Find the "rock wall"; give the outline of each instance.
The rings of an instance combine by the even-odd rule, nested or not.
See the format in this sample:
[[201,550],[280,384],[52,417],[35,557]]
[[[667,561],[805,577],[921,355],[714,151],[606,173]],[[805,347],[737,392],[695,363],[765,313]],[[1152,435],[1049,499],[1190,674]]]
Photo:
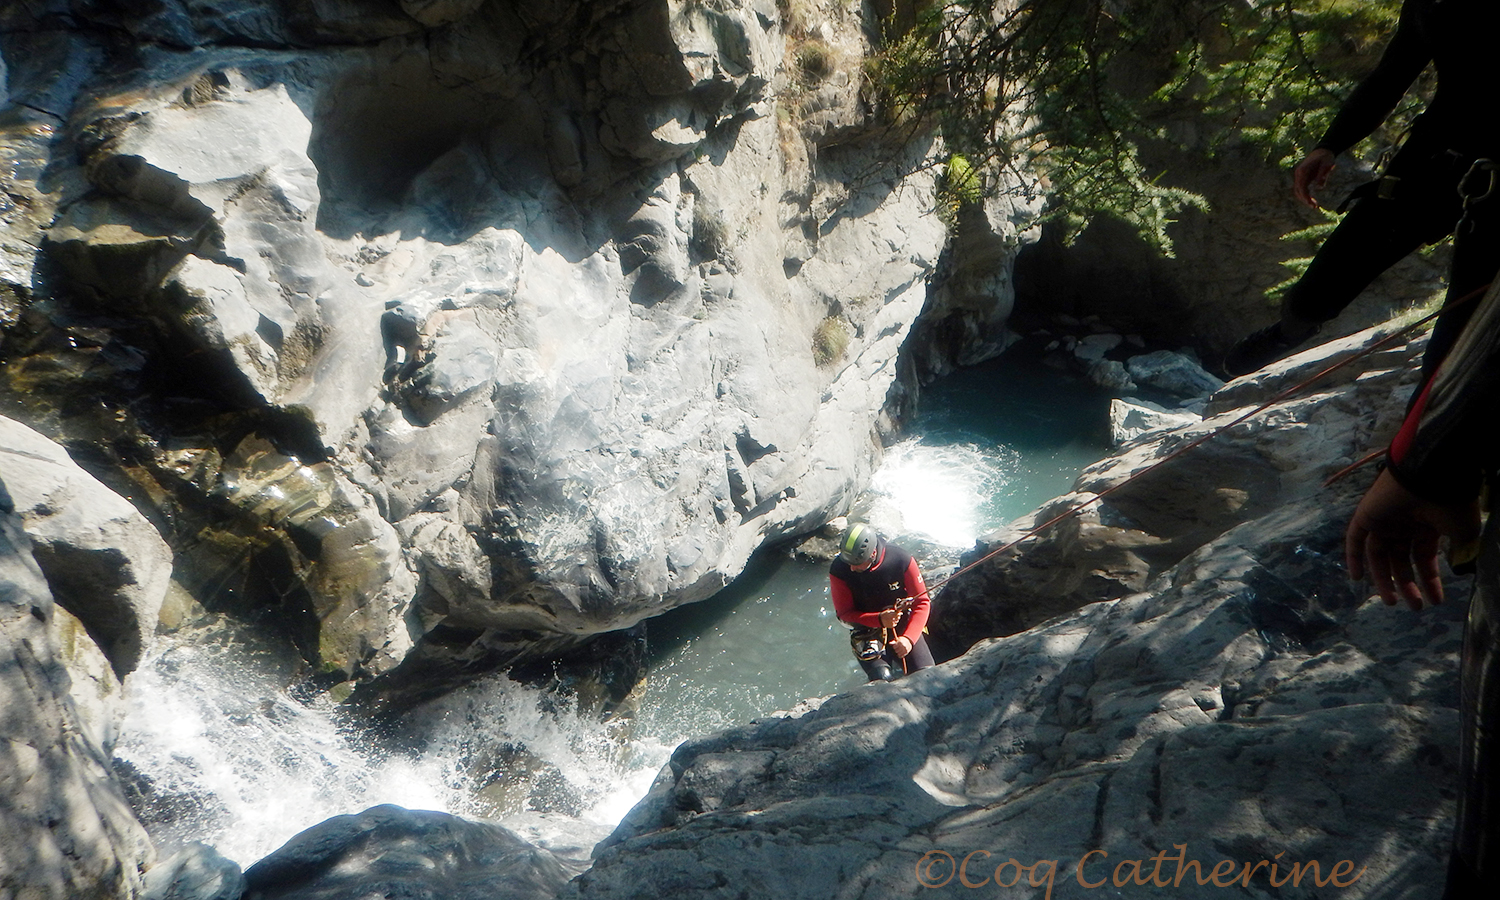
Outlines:
[[69,694],[70,680],[51,629],[57,610],[5,483],[0,479],[0,829],[6,837],[0,844],[0,895],[48,900],[107,900],[134,896],[141,886],[141,870],[153,861],[152,845],[126,803],[110,767],[109,757],[77,710]]
[[[255,615],[274,609],[307,655],[345,678],[388,672],[420,644],[492,663],[630,624],[723,587],[760,544],[813,528],[843,511],[873,470],[899,372],[931,373],[995,350],[1011,292],[1003,264],[1027,231],[1031,206],[985,209],[951,264],[951,300],[928,301],[947,231],[933,215],[932,139],[895,142],[859,87],[873,23],[862,8],[736,0],[632,3],[380,2],[70,5],[57,0],[0,12],[0,55],[7,63],[5,190],[0,407],[63,444],[143,511],[174,549],[177,580],[211,609]],[[896,361],[925,306],[928,321],[955,332],[914,366]]]
[[301,833],[243,873],[247,896],[269,900],[340,900],[351,896],[440,897],[465,900],[548,900],[556,895],[568,878],[563,865],[547,851],[534,846],[497,824],[464,820],[445,814],[383,805],[352,815],[338,816]]
[[[1016,270],[1018,306],[1030,318],[1045,319],[1059,312],[1081,318],[1096,315],[1116,329],[1146,334],[1174,346],[1192,346],[1215,368],[1223,353],[1237,340],[1278,318],[1279,305],[1264,294],[1294,274],[1284,263],[1313,255],[1319,240],[1284,241],[1282,235],[1326,223],[1323,217],[1298,205],[1291,196],[1290,170],[1269,166],[1252,152],[1212,160],[1186,152],[1145,153],[1149,169],[1169,172],[1172,184],[1203,194],[1213,206],[1210,214],[1187,210],[1168,231],[1174,241],[1175,257],[1163,258],[1120,223],[1099,220],[1067,247],[1052,234],[1026,249]],[[1448,256],[1445,248],[1430,255],[1411,255],[1376,280],[1345,312],[1325,326],[1324,339],[1344,336],[1387,319],[1396,312],[1438,296],[1443,286]],[[1343,159],[1323,198],[1334,207],[1358,185],[1374,176],[1367,163]]]
[[[874,684],[680,746],[652,789],[562,896],[596,898],[652,895],[905,898],[971,896],[1025,879],[1037,897],[1088,898],[1107,885],[1123,897],[1157,896],[1163,886],[1204,897],[1231,885],[1268,895],[1435,898],[1441,894],[1458,761],[1457,666],[1465,604],[1458,601],[1418,615],[1386,607],[1349,582],[1341,564],[1342,530],[1372,473],[1365,469],[1323,490],[1318,480],[1385,436],[1402,409],[1412,346],[1403,346],[1233,429],[1226,448],[1173,464],[1201,498],[1215,496],[1198,467],[1254,468],[1272,499],[1263,507],[1251,500],[1213,522],[1193,518],[1162,540],[1176,541],[1177,563],[1144,573],[1143,589],[1093,602],[1016,635],[982,641],[958,659],[893,683]],[[1306,357],[1221,390],[1209,410],[1222,418],[1267,399],[1318,362]],[[1080,487],[1098,487],[1188,439],[1190,427],[1142,438],[1080,478]],[[1049,550],[1049,565],[1087,570],[1093,562],[1085,547]],[[1119,551],[1128,555],[1135,541],[1117,528]],[[1450,596],[1465,597],[1465,583],[1449,578]]]

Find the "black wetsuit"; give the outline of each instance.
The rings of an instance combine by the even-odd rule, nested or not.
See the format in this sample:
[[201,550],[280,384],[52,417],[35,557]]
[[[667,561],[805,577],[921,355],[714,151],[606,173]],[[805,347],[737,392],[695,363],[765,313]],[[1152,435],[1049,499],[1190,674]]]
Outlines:
[[[1500,87],[1500,68],[1493,63],[1491,43],[1500,32],[1500,4],[1489,0],[1405,0],[1397,29],[1375,70],[1357,86],[1318,145],[1338,155],[1378,128],[1429,62],[1436,64],[1438,89],[1380,179],[1354,192],[1349,210],[1284,301],[1285,310],[1306,321],[1321,322],[1335,317],[1378,275],[1419,246],[1440,240],[1453,230],[1463,211],[1457,185],[1477,158],[1500,159],[1500,118],[1493,114]],[[1483,237],[1472,241],[1474,229],[1484,230],[1493,223],[1478,222],[1457,235],[1447,300],[1460,298],[1492,279],[1498,263]],[[1439,358],[1467,317],[1467,308],[1438,322],[1428,359]]]

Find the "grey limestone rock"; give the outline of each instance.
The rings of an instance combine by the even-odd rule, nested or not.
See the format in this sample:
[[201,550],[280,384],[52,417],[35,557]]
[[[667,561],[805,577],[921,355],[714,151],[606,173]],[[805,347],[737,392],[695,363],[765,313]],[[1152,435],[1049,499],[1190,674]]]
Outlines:
[[[1348,581],[1342,566],[1342,530],[1370,475],[1366,472],[1322,492],[1292,491],[1273,507],[1228,523],[1134,592],[1093,603],[1012,636],[982,641],[960,658],[896,682],[870,685],[680,746],[650,792],[597,852],[594,867],[567,887],[564,898],[609,898],[667,893],[704,898],[763,893],[787,898],[970,896],[994,879],[997,866],[1015,858],[1054,898],[1092,898],[1117,870],[1144,873],[1117,896],[1157,896],[1154,871],[1189,897],[1218,896],[1208,877],[1226,866],[1249,892],[1316,897],[1335,883],[1342,898],[1436,898],[1441,892],[1458,759],[1457,664],[1465,613],[1459,601],[1417,616],[1385,606]],[[1327,466],[1344,445],[1270,414],[1283,442],[1302,444]],[[1337,389],[1301,403],[1322,410],[1350,405],[1350,395]],[[1378,407],[1401,404],[1388,381]],[[1465,582],[1449,577],[1448,592],[1462,598]]]
[[1181,353],[1162,350],[1130,357],[1126,364],[1132,378],[1137,384],[1152,387],[1180,397],[1197,397],[1209,394],[1223,386],[1224,382],[1206,371],[1196,361]]
[[89,736],[69,695],[69,677],[61,662],[50,629],[56,609],[41,570],[32,558],[30,544],[4,482],[0,480],[0,834],[0,895],[39,900],[111,900],[132,897],[141,889],[140,871],[154,858],[150,841],[130,810],[113,775],[107,755]]
[[1073,350],[1074,355],[1083,362],[1090,363],[1103,359],[1105,355],[1120,345],[1123,341],[1123,337],[1117,334],[1100,333],[1087,335],[1079,339],[1078,343]]
[[83,623],[58,604],[54,607],[49,629],[62,663],[69,675],[69,691],[86,737],[106,753],[112,753],[127,712],[124,683]]
[[115,674],[121,678],[133,671],[150,644],[172,569],[172,553],[153,526],[130,504],[79,467],[60,446],[18,422],[0,416],[0,459],[9,491],[55,600],[80,621],[109,659]]
[[473,13],[483,5],[484,0],[401,0],[402,9],[413,18],[429,27],[449,24]]
[[244,872],[249,900],[329,900],[369,896],[466,900],[547,900],[557,895],[568,876],[552,854],[530,844],[499,825],[461,819],[447,814],[382,805],[355,815],[337,816],[303,832]]
[[142,900],[241,900],[246,888],[246,880],[238,865],[217,853],[213,848],[201,843],[192,843],[150,869],[145,876]]
[[[944,588],[932,629],[935,638],[958,651],[983,637],[1017,632],[1092,601],[1128,595],[1226,529],[1323,490],[1321,482],[1393,436],[1417,372],[1412,364],[1425,344],[1421,339],[1368,355],[1238,425],[1169,464],[1153,469],[1164,456],[1243,416],[1288,387],[1383,338],[1380,332],[1366,331],[1283,361],[1252,380],[1238,379],[1210,398],[1202,419],[1124,446],[1120,453],[1084,470],[1072,493],[981,540],[965,561],[973,561],[1072,506],[1087,505],[1085,511],[1035,540],[1024,555],[1004,554],[958,576]],[[1141,476],[1124,487],[1116,487],[1137,474]]]
[[1193,413],[1169,410],[1157,404],[1134,398],[1113,398],[1110,407],[1110,422],[1111,446],[1118,447],[1146,433],[1160,429],[1174,428],[1200,421],[1202,417]]
[[[76,126],[42,147],[58,185],[26,266],[43,263],[60,287],[42,301],[67,315],[30,315],[2,389],[36,421],[132,449],[127,466],[158,521],[178,523],[197,586],[252,581],[234,562],[261,553],[284,559],[308,597],[291,602],[269,590],[200,600],[281,604],[312,620],[301,642],[312,661],[361,679],[390,671],[435,627],[500,646],[575,642],[710,595],[738,573],[757,546],[812,529],[841,512],[870,477],[910,368],[901,357],[924,310],[948,323],[940,368],[1002,347],[1011,287],[1004,267],[1030,230],[1041,201],[977,204],[943,304],[927,302],[948,236],[934,209],[933,159],[946,152],[930,134],[892,140],[858,89],[870,33],[862,7],[828,6],[821,21],[791,36],[771,0],[584,5],[332,0],[317,4],[156,4],[147,10],[80,10],[79,53],[107,35],[140,48],[125,70],[85,68],[74,91],[53,91]],[[14,54],[22,30],[46,18],[36,6],[0,38],[13,96],[47,81]],[[792,65],[814,72],[814,40],[843,62],[825,77],[789,85]],[[820,329],[843,336],[834,350],[815,351]],[[13,319],[32,303],[19,294],[4,307]]]
[[929,301],[913,329],[914,337],[907,352],[922,382],[952,372],[956,367],[976,364],[1000,354],[1019,337],[1005,326],[1015,305],[1014,264],[1017,254],[1037,240],[1041,230],[1035,223],[1044,202],[1044,195],[1021,174],[1008,170],[997,174],[1007,189],[981,202],[965,204],[960,210],[936,273]]
[[1090,382],[1106,390],[1119,393],[1135,390],[1137,386],[1125,364],[1117,360],[1098,358],[1088,365],[1087,376]]

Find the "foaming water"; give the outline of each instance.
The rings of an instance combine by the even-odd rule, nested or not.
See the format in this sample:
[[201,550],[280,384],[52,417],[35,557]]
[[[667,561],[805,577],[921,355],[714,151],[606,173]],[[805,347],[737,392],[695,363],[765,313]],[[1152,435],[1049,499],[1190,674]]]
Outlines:
[[421,740],[391,742],[343,725],[337,706],[323,694],[304,700],[291,697],[261,659],[235,647],[177,644],[171,637],[131,678],[127,719],[115,754],[124,764],[136,807],[158,847],[166,853],[190,841],[204,841],[244,867],[258,860],[300,831],[336,815],[353,813],[382,803],[499,819],[532,812],[559,812],[587,823],[613,825],[644,792],[672,748],[658,741],[631,741],[575,711],[564,699],[495,675],[412,715],[401,730]]
[[964,549],[972,546],[979,535],[999,524],[992,513],[992,500],[1013,481],[1020,462],[1019,453],[1004,445],[984,447],[974,442],[941,443],[918,437],[892,446],[872,479],[872,505],[869,519],[889,524],[888,531],[918,537],[945,547]]
[[669,741],[641,736],[630,720],[603,721],[577,709],[572,698],[517,683],[497,673],[429,703],[403,718],[399,729],[427,760],[444,760],[455,767],[469,798],[461,811],[502,820],[525,813],[549,813],[595,825],[613,826],[646,791],[681,736]]

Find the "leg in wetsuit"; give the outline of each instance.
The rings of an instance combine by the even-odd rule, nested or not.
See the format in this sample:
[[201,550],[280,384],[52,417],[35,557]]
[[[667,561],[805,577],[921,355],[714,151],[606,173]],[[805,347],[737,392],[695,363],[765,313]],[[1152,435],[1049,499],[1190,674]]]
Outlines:
[[1471,161],[1449,152],[1436,142],[1434,136],[1415,136],[1392,160],[1379,179],[1357,188],[1346,202],[1348,211],[1319,249],[1305,273],[1284,297],[1283,310],[1302,321],[1321,323],[1334,318],[1383,272],[1421,246],[1436,243],[1452,232],[1464,209],[1457,188]]
[[1408,176],[1397,182],[1393,197],[1379,197],[1379,181],[1369,184],[1315,254],[1305,273],[1287,293],[1283,301],[1284,311],[1305,322],[1320,323],[1333,319],[1384,271],[1423,245],[1435,243],[1450,233],[1462,210],[1456,190],[1457,177],[1446,177],[1446,171],[1423,176]]
[[1464,637],[1461,678],[1461,703],[1460,784],[1453,848],[1443,900],[1478,900],[1491,897],[1496,883],[1500,883],[1500,522],[1492,511],[1484,542]]
[[1242,340],[1225,356],[1224,367],[1230,375],[1246,374],[1287,354],[1311,337],[1322,324],[1336,317],[1382,273],[1423,245],[1436,243],[1452,232],[1464,209],[1457,189],[1470,161],[1444,151],[1434,151],[1425,146],[1409,145],[1392,162],[1383,178],[1358,188],[1347,203],[1349,210],[1315,254],[1306,271],[1284,296],[1280,320]]
[[[1445,358],[1479,304],[1479,298],[1472,295],[1491,282],[1500,267],[1500,173],[1494,173],[1496,181],[1488,198],[1472,200],[1467,215],[1458,225],[1454,237],[1454,252],[1444,304],[1445,312],[1436,320],[1423,360],[1423,379],[1430,378],[1439,362]],[[1477,192],[1483,192],[1486,184],[1481,183],[1469,186]]]

